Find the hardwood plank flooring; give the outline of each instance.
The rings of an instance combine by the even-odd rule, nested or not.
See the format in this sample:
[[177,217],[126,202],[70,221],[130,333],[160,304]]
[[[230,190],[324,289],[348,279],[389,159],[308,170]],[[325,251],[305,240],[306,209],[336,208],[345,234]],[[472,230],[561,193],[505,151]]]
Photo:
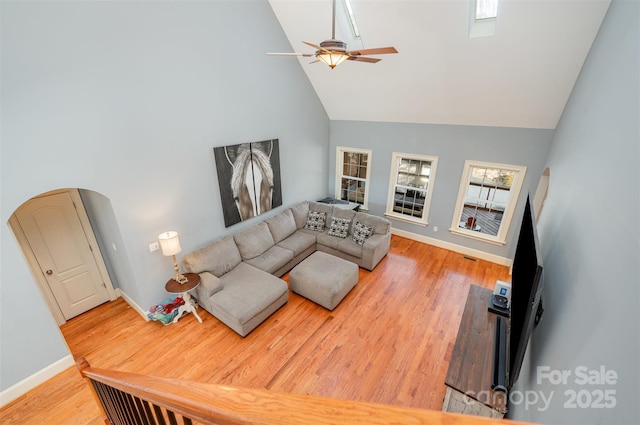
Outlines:
[[[445,392],[444,380],[470,284],[493,288],[496,280],[509,280],[508,269],[502,266],[393,235],[389,255],[371,272],[360,269],[359,282],[334,311],[329,311],[291,292],[289,302],[245,338],[240,337],[204,310],[198,309],[204,323],[199,324],[192,314],[185,316],[176,324],[164,326],[158,322],[146,322],[122,299],[107,303],[67,322],[61,330],[74,357],[85,357],[93,367],[203,382],[231,385],[429,409],[440,410]],[[63,424],[91,425],[99,423],[98,410],[89,392],[76,369],[70,368],[9,404],[0,410],[0,424]]]

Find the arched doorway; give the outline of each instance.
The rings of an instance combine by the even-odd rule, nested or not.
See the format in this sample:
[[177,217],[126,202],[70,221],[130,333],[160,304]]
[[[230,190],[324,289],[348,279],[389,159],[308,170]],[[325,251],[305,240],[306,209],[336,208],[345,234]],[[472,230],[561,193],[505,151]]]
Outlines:
[[[113,281],[108,269],[109,260],[104,254],[104,244],[100,244],[86,208],[84,198],[106,198],[95,192],[73,189],[61,189],[41,194],[25,202],[10,217],[9,224],[25,257],[40,291],[58,325],[64,324],[67,320],[109,300],[114,300],[117,296]],[[112,209],[108,208],[104,214],[113,214]]]

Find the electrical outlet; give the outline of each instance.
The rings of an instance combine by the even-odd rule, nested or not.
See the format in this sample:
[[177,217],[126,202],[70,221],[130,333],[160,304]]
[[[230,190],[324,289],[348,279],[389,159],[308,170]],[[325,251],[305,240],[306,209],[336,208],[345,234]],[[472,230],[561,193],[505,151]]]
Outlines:
[[434,232],[437,232],[438,231],[438,227],[436,226],[434,226],[433,229]]
[[159,250],[159,244],[158,242],[154,242],[154,243],[149,244],[149,250],[150,252],[154,252],[158,250]]

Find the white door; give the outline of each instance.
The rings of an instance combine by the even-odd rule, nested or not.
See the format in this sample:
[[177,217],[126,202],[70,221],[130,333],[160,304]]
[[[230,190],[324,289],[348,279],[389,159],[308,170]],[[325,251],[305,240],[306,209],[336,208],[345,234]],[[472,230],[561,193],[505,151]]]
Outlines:
[[70,194],[66,192],[32,199],[19,208],[15,215],[36,258],[37,262],[62,313],[67,320],[109,300],[109,293],[100,273],[97,263]]

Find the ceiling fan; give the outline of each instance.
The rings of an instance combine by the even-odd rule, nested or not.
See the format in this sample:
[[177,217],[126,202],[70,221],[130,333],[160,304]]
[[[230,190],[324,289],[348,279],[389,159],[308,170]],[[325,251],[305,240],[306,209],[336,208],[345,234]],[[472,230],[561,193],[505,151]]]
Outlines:
[[371,63],[379,62],[382,59],[367,57],[365,55],[373,55],[399,53],[394,47],[386,47],[355,50],[347,50],[347,44],[344,42],[335,38],[336,4],[336,0],[333,0],[332,13],[332,35],[331,39],[323,41],[318,45],[309,42],[303,41],[302,42],[316,49],[316,53],[266,53],[269,55],[292,56],[313,57],[318,58],[313,63],[319,60],[325,63],[332,69],[344,61],[349,60]]

